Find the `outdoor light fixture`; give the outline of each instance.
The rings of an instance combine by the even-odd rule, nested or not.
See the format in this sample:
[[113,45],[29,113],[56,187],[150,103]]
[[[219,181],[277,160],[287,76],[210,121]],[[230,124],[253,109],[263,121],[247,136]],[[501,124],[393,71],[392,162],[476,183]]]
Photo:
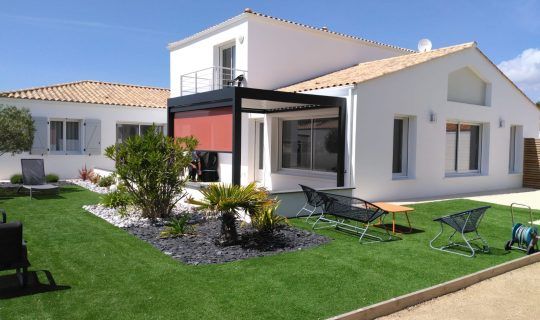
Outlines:
[[244,40],[244,36],[243,35],[239,35],[241,36],[238,36],[238,42],[241,44],[243,44]]
[[505,126],[505,120],[501,118],[499,118],[499,128],[504,128]]
[[437,116],[435,112],[431,111],[429,117],[429,121],[433,123],[437,122]]

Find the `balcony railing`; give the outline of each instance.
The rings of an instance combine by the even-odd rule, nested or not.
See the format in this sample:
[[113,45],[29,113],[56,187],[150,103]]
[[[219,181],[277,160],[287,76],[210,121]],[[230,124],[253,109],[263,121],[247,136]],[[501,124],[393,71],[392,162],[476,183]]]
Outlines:
[[245,86],[247,78],[247,71],[243,70],[216,66],[181,75],[180,84],[180,96],[221,89],[230,86]]

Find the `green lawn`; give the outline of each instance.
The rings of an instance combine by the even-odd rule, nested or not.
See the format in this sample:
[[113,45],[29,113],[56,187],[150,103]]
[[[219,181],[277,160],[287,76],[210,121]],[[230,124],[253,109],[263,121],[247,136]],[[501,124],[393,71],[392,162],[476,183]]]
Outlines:
[[[480,230],[492,247],[492,254],[480,254],[471,259],[430,249],[428,243],[438,230],[438,225],[430,221],[433,217],[481,205],[477,202],[462,200],[416,205],[412,218],[413,226],[426,232],[402,236],[404,240],[362,245],[358,244],[357,238],[330,230],[320,232],[335,239],[331,243],[312,249],[218,265],[189,266],[172,259],[146,243],[84,211],[81,205],[97,203],[99,195],[76,187],[64,187],[59,196],[30,201],[28,197],[0,198],[0,207],[5,208],[11,220],[22,220],[33,270],[50,270],[58,285],[67,285],[70,289],[0,300],[0,319],[9,319],[310,319],[325,318],[439,283],[523,256],[522,252],[505,253],[502,248],[510,233],[509,207],[495,206],[489,210]],[[303,221],[292,221],[296,226],[309,227]]]

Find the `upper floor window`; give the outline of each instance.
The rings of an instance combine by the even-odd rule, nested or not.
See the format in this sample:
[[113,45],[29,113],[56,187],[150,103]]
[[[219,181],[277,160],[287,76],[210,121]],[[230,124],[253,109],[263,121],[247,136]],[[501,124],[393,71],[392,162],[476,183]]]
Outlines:
[[445,168],[447,174],[472,173],[480,173],[481,138],[482,126],[478,124],[458,123],[452,123],[450,122],[446,124],[446,161]]
[[338,136],[338,132],[339,118],[319,118],[317,119],[283,120],[281,124],[281,168],[288,169],[297,169],[328,172],[337,172]]
[[220,57],[221,81],[222,86],[226,86],[230,84],[230,81],[236,77],[235,73],[236,65],[236,47],[233,43],[220,47]]
[[456,102],[479,105],[488,106],[490,105],[490,84],[489,84],[478,76],[470,67],[465,67],[449,73],[448,77],[447,100]]

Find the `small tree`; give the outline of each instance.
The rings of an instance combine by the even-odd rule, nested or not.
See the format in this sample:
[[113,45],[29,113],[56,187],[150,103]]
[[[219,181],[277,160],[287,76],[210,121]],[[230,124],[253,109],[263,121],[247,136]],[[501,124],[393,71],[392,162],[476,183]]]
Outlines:
[[0,156],[6,153],[16,154],[25,151],[29,151],[32,147],[35,129],[31,115],[28,109],[19,109],[14,106],[8,106],[0,105]]
[[142,136],[131,137],[120,144],[107,147],[105,151],[106,156],[115,161],[116,174],[133,197],[134,205],[141,209],[143,217],[153,220],[170,216],[173,208],[183,195],[183,189],[186,183],[185,170],[191,160],[191,154],[198,142],[192,137],[173,138],[164,136],[154,126]]

